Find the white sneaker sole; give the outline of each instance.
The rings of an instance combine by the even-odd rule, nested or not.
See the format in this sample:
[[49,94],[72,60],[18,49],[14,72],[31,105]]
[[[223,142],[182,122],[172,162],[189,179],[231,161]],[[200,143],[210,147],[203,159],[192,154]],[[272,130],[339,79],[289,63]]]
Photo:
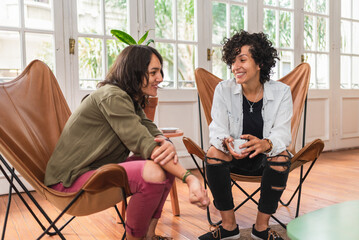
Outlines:
[[[239,234],[232,236],[224,238],[221,238],[221,240],[238,240],[240,237],[240,232]],[[199,239],[200,238],[196,239],[199,240]]]
[[257,240],[261,240],[263,239],[258,237],[254,235],[253,234],[253,233],[251,233],[251,238]]

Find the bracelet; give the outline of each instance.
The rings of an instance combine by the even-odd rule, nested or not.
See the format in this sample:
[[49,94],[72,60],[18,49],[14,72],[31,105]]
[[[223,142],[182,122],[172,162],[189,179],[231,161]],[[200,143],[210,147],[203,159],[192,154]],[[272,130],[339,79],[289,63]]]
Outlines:
[[273,144],[271,140],[267,138],[263,139],[263,140],[267,141],[270,146],[269,149],[268,149],[263,153],[268,153],[272,151],[273,147]]
[[189,171],[191,170],[187,170],[183,176],[182,178],[182,182],[185,183],[186,183],[186,178],[190,175],[191,175],[193,174]]
[[165,138],[165,141],[167,141],[171,143],[172,145],[173,143],[169,138]]

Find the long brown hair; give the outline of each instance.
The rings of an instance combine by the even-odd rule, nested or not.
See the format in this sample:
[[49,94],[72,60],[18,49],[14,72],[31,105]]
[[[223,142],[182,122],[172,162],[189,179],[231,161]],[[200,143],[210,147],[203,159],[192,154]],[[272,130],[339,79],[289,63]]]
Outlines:
[[[148,71],[148,67],[150,63],[152,55],[155,54],[158,58],[162,67],[163,63],[163,59],[156,49],[149,46],[143,45],[130,45],[121,51],[115,62],[110,69],[104,81],[98,83],[97,87],[101,87],[107,84],[111,84],[117,86],[126,92],[131,98],[134,103],[136,110],[139,106],[144,107],[145,105],[147,96],[144,95],[141,88],[143,84],[143,79],[146,78],[146,86],[149,80]],[[163,77],[163,73],[161,69],[161,73]]]

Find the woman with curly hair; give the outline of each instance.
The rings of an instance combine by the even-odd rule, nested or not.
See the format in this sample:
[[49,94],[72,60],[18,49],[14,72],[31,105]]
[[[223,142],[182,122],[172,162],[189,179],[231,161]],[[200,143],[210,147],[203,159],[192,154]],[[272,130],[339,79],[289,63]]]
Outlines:
[[[209,127],[210,135],[210,146],[206,158],[206,170],[208,183],[214,199],[214,205],[220,212],[222,223],[218,228],[199,237],[200,240],[219,239],[239,239],[240,233],[235,219],[233,198],[231,188],[230,173],[262,176],[261,190],[256,221],[252,228],[252,239],[283,239],[269,228],[270,215],[274,213],[278,206],[278,202],[286,185],[290,163],[290,155],[285,148],[290,144],[291,136],[292,100],[290,87],[282,83],[270,80],[271,70],[275,65],[278,58],[276,49],[272,45],[264,33],[250,33],[242,31],[229,38],[224,40],[223,55],[222,59],[232,71],[234,78],[219,83],[215,90],[211,114],[213,119]],[[243,141],[235,150],[232,145],[237,138]]]

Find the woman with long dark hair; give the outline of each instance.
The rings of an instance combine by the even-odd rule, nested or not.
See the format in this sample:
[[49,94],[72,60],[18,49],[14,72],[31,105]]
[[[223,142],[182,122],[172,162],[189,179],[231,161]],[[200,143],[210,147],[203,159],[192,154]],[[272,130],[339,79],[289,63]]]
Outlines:
[[[162,133],[153,122],[147,119],[143,111],[148,96],[156,96],[159,83],[163,82],[162,57],[153,47],[138,45],[133,45],[124,49],[118,57],[104,80],[98,84],[99,88],[86,98],[70,117],[64,128],[56,147],[48,163],[45,176],[45,184],[56,190],[66,192],[77,192],[98,167],[111,163],[120,164],[126,170],[132,195],[127,208],[126,223],[127,239],[170,239],[164,237],[156,236],[155,229],[163,207],[175,177],[179,178],[188,185],[190,202],[204,209],[210,203],[205,190],[196,177],[182,167],[178,162],[176,151],[172,143],[162,135]],[[129,157],[129,152],[133,152],[135,157]]]

